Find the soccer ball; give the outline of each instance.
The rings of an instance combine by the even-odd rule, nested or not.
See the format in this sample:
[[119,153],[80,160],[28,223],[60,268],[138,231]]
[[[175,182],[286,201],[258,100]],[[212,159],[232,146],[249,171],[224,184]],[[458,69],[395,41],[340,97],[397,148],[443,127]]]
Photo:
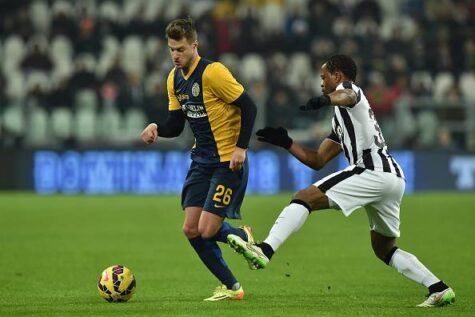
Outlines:
[[100,296],[109,302],[125,302],[129,300],[135,292],[136,284],[135,278],[131,270],[124,266],[120,265],[115,265],[109,267],[105,269],[99,277],[98,282],[98,289]]

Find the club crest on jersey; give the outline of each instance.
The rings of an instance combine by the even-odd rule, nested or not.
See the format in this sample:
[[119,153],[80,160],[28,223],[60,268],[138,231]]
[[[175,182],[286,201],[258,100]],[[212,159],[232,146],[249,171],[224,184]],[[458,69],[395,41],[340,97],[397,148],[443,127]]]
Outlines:
[[195,82],[192,87],[192,95],[197,98],[200,93],[200,87],[198,83],[196,82]]
[[344,139],[343,138],[343,132],[341,127],[339,125],[336,130],[336,132],[340,140]]

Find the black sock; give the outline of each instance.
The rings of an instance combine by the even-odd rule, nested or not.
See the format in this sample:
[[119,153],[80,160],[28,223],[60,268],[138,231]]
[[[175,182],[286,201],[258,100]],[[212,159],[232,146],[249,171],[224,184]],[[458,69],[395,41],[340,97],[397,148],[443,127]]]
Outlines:
[[246,234],[243,229],[234,227],[228,223],[227,222],[223,222],[222,226],[213,238],[215,240],[220,242],[227,243],[227,237],[229,234],[233,234],[238,236],[242,238],[245,242],[248,239]]
[[274,253],[274,251],[270,245],[264,242],[260,243],[256,245],[261,248],[263,252],[267,257],[270,260]]
[[429,294],[435,293],[436,292],[440,292],[445,290],[450,287],[448,287],[442,280],[429,286]]
[[204,239],[201,237],[197,237],[188,240],[197,253],[202,261],[216,278],[218,278],[228,289],[232,289],[233,285],[238,282],[237,281],[224,260],[220,249],[216,242],[217,241]]

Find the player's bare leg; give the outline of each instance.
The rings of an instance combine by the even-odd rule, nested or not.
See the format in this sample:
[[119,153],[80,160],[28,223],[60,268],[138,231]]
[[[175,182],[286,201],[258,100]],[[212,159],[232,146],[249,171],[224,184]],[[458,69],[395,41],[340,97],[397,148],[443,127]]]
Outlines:
[[403,250],[399,249],[396,245],[396,238],[392,237],[387,237],[373,230],[370,232],[371,238],[371,242],[375,255],[380,259],[406,277],[414,281],[427,287],[429,291],[429,297],[418,307],[436,307],[448,305],[455,301],[455,294],[452,289],[439,279],[431,272],[413,255]]
[[221,217],[217,215],[210,212],[204,211],[203,211],[201,216],[199,220],[198,229],[200,234],[202,238],[207,239],[209,239],[216,235],[216,234],[221,227],[223,223],[224,219]]
[[192,239],[198,237],[200,234],[198,230],[198,226],[202,210],[202,208],[200,207],[189,207],[185,208],[185,218],[182,229],[184,234],[188,239]]

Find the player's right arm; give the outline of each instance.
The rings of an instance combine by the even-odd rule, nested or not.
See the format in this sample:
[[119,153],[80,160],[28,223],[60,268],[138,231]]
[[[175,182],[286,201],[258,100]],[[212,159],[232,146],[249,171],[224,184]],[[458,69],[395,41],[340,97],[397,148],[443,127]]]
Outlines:
[[165,122],[159,126],[155,123],[150,123],[143,131],[141,135],[142,140],[147,144],[155,142],[159,136],[167,138],[171,138],[176,137],[180,135],[184,128],[185,122],[185,117],[174,91],[174,74],[175,68],[170,73],[167,79],[167,88],[169,103],[169,110],[167,118]]
[[327,138],[323,140],[318,149],[317,150],[306,148],[294,142],[289,149],[289,152],[301,162],[306,165],[313,169],[318,170],[322,168],[331,160],[335,157],[342,151],[341,146],[330,139]]
[[258,131],[257,130],[258,141],[265,142],[282,147],[287,150],[302,163],[316,170],[323,168],[327,163],[342,151],[341,147],[336,137],[333,133],[321,143],[318,149],[310,149],[302,146],[296,143],[289,137],[286,129],[281,127],[278,128],[266,127]]

